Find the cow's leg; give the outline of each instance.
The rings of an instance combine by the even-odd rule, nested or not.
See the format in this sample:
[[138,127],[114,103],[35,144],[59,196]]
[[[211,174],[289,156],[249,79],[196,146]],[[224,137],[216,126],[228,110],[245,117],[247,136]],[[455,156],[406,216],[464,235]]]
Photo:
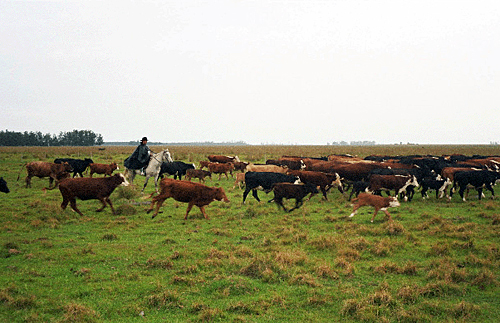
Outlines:
[[280,205],[282,207],[285,212],[287,212],[288,211],[284,205],[283,203],[283,199],[281,198],[276,198],[275,196],[274,201],[277,205],[279,210]]
[[493,188],[490,183],[488,183],[484,186],[492,193],[492,198],[494,198],[494,194],[495,196]]
[[464,197],[464,193],[466,189],[466,184],[465,186],[460,186],[459,193],[459,194],[464,202],[466,201],[466,198]]
[[[192,202],[189,202],[186,212],[184,219],[185,220],[187,220],[188,215],[194,205]],[[200,206],[200,209],[205,217],[206,219],[206,214],[205,214],[203,209]]]
[[[161,197],[156,200],[156,206],[153,216],[152,214],[152,218],[155,218],[159,212],[159,210],[162,205],[166,199],[166,198]],[[151,209],[147,211],[149,212],[148,213],[153,209],[151,206]],[[156,196],[159,197],[161,196]],[[152,204],[154,203],[153,201]]]
[[82,212],[77,208],[76,203],[76,197],[75,199],[74,197],[70,199],[70,204],[71,208],[81,216],[83,216]]
[[354,204],[353,206],[353,210],[349,217],[353,217],[357,212],[357,210],[362,206],[359,204]]
[[115,215],[115,211],[111,201],[109,198],[110,197],[106,197],[105,199],[106,201],[109,205],[112,211],[112,214]]
[[29,175],[25,178],[26,188],[31,187],[31,178]]
[[102,207],[96,210],[96,212],[100,212],[103,211],[103,210],[106,206],[106,199],[104,197],[100,197],[102,198],[99,198],[99,201],[102,203]]
[[252,192],[252,194],[257,201],[260,202],[260,200],[258,196],[257,190],[255,189],[253,189]]
[[61,207],[64,211],[65,209],[70,201],[70,200],[64,197],[63,198],[63,202],[61,203]]
[[392,221],[392,218],[387,209],[382,209],[389,219],[389,221]]
[[483,190],[482,187],[477,187],[476,189],[478,193],[478,200],[481,200],[483,194]]
[[[377,214],[379,210],[379,208],[377,207],[375,207],[375,210],[371,219],[372,224],[374,220],[374,219]],[[385,209],[384,212],[386,211]]]
[[200,206],[199,208],[204,216],[205,218],[205,219],[209,220],[209,218],[205,211],[205,206]]
[[296,202],[294,208],[290,209],[289,212],[291,212],[296,209],[300,208],[300,205],[301,207],[303,203],[302,199],[296,199]]
[[[322,193],[325,200],[329,200],[327,198],[327,189],[325,187],[321,187],[320,189]],[[311,194],[307,200],[308,201],[312,198],[314,194]]]

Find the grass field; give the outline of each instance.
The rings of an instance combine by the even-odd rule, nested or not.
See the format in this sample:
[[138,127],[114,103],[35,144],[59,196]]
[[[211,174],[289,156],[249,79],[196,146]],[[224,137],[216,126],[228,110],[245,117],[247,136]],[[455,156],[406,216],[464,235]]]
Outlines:
[[[352,209],[347,199],[334,189],[329,192],[329,201],[324,201],[319,194],[295,212],[286,214],[272,203],[258,202],[249,196],[245,205],[241,203],[243,190],[233,189],[233,180],[208,180],[206,185],[223,187],[231,203],[213,202],[207,209],[210,220],[205,220],[198,208],[193,208],[188,219],[183,219],[187,205],[168,199],[155,220],[146,214],[147,201],[139,192],[145,178],[137,177],[135,187],[119,187],[111,196],[118,214],[113,216],[109,208],[100,213],[94,212],[100,205],[99,201],[76,201],[84,217],[68,209],[61,211],[62,198],[58,190],[42,192],[49,180],[34,178],[32,188],[24,188],[25,169],[20,173],[22,165],[30,161],[49,161],[61,157],[86,158],[102,163],[118,162],[122,172],[123,161],[136,147],[107,147],[103,150],[93,147],[0,147],[0,176],[7,180],[11,193],[0,195],[1,224],[0,267],[0,322],[195,322],[199,321],[262,322],[499,322],[500,202],[486,191],[486,199],[479,201],[474,190],[466,203],[456,194],[451,201],[431,199],[422,201],[418,192],[413,202],[402,202],[400,208],[390,209],[394,222],[387,222],[382,213],[370,224],[372,209],[363,207],[354,218],[348,217]],[[500,149],[495,146],[383,146],[365,147],[305,146],[218,146],[214,147],[169,147],[174,159],[197,163],[210,154],[238,155],[242,161],[260,162],[283,155],[322,156],[348,153],[363,157],[374,154],[389,155],[430,154],[500,155]],[[144,195],[154,191],[151,180]],[[259,192],[265,202],[272,197]],[[153,147],[158,152],[164,147]]]

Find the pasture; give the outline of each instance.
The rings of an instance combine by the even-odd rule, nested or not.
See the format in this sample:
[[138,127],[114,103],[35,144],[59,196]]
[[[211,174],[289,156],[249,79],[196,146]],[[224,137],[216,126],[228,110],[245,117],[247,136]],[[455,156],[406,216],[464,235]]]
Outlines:
[[[349,218],[352,208],[347,198],[334,189],[330,190],[327,202],[318,194],[292,213],[285,213],[273,203],[266,203],[273,196],[260,191],[261,203],[249,196],[245,205],[241,203],[243,190],[233,187],[234,180],[212,176],[205,185],[223,187],[231,203],[213,202],[206,209],[211,220],[205,220],[197,207],[193,208],[187,220],[183,219],[187,205],[168,198],[155,220],[145,213],[149,200],[142,198],[155,190],[151,180],[142,196],[140,192],[145,178],[137,175],[133,187],[118,187],[110,197],[118,214],[112,215],[109,207],[99,214],[94,211],[101,206],[98,200],[76,201],[83,217],[68,208],[63,212],[60,207],[62,199],[59,190],[42,191],[49,179],[32,178],[32,188],[24,188],[25,170],[17,178],[23,164],[32,161],[52,161],[56,158],[91,158],[97,163],[117,162],[123,173],[123,161],[136,147],[94,147],[0,147],[0,174],[8,183],[10,194],[0,193],[1,226],[0,239],[0,320],[11,322],[195,322],[200,321],[257,322],[500,322],[499,302],[500,296],[500,200],[485,192],[486,198],[479,201],[473,189],[465,203],[456,193],[451,200],[421,199],[418,190],[412,202],[402,202],[400,207],[389,210],[394,221],[388,222],[382,212],[370,223],[373,208],[361,208],[353,218]],[[499,146],[405,146],[260,146],[168,147],[173,159],[196,164],[210,154],[238,155],[241,161],[260,163],[283,155],[318,156],[346,153],[359,156],[429,154],[500,155]],[[156,153],[166,147],[150,146]],[[294,201],[284,201],[289,208]]]

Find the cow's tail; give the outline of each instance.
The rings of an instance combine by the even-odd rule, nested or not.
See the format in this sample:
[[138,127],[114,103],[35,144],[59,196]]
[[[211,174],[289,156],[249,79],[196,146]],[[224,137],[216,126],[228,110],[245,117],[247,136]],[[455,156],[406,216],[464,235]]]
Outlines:
[[23,169],[27,164],[26,162],[22,167],[20,171],[19,172],[18,176],[17,181],[20,179],[20,175]]
[[154,191],[156,192],[153,192],[149,195],[142,196],[141,199],[144,200],[153,198],[153,196],[158,192]]

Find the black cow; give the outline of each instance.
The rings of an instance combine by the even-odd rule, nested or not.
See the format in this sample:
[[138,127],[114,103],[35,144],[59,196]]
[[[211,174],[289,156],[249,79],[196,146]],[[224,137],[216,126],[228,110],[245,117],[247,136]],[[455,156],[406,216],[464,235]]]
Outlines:
[[419,183],[421,186],[421,194],[423,199],[428,198],[427,190],[435,190],[436,192],[436,199],[441,198],[444,196],[447,186],[453,184],[448,179],[444,180],[439,180],[432,178],[423,178]]
[[64,162],[67,162],[73,169],[73,179],[77,174],[81,177],[83,177],[83,172],[88,168],[91,163],[93,163],[93,160],[89,158],[85,158],[84,160],[80,159],[66,158],[59,158],[54,160],[54,163],[56,163],[60,164]]
[[358,197],[359,193],[363,192],[367,191],[366,190],[369,186],[369,182],[363,181],[356,181],[352,183],[352,190],[349,197],[349,200],[352,200],[351,199],[354,194],[356,198]]
[[0,177],[0,192],[9,193],[10,191],[7,186],[7,182],[2,178],[4,177]]
[[[500,173],[495,172],[486,170],[482,170],[480,171],[463,171],[455,173],[454,178],[454,185],[460,186],[459,193],[464,202],[465,200],[464,193],[470,183],[477,191],[478,193],[478,199],[480,200],[482,196],[483,186],[491,192],[494,198],[494,191],[492,187],[495,183],[500,177]],[[450,199],[453,193],[454,192],[450,192]]]
[[162,163],[160,170],[159,176],[163,179],[163,174],[173,175],[175,180],[178,176],[181,181],[183,175],[184,176],[185,176],[188,169],[195,169],[195,165],[193,164],[188,164],[181,161],[175,161],[171,162],[166,162]]
[[[274,197],[274,201],[277,205],[282,207],[285,212],[291,212],[296,209],[300,207],[303,203],[303,199],[310,193],[310,198],[319,192],[315,185],[308,183],[304,184],[282,183],[277,183],[273,185]],[[295,199],[295,207],[289,210],[286,209],[283,203],[283,198],[288,199]]]
[[245,183],[246,187],[243,196],[243,203],[245,203],[246,197],[252,189],[252,194],[256,200],[260,202],[257,192],[257,188],[263,190],[266,194],[270,192],[273,188],[274,184],[283,182],[294,183],[299,182],[298,177],[284,174],[280,173],[268,172],[246,172],[245,175]]

